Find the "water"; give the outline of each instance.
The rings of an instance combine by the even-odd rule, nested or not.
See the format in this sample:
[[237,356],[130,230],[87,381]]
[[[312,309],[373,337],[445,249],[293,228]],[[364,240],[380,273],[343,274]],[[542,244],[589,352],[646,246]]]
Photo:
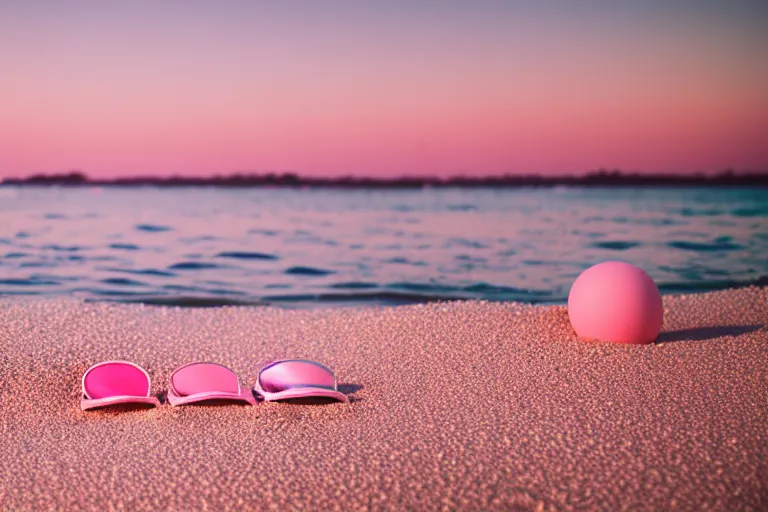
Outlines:
[[529,302],[563,302],[574,279],[587,267],[602,260],[619,259],[644,267],[666,293],[701,291],[766,280],[768,273],[768,189],[595,189],[573,188],[535,189],[449,189],[344,191],[303,189],[0,188],[0,295],[76,296],[88,299],[184,305],[267,304],[288,307],[393,304],[455,299],[515,300]]

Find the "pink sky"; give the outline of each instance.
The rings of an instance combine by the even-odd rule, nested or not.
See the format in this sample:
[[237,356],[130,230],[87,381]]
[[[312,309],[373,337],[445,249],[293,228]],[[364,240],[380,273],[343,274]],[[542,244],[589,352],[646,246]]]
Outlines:
[[398,2],[377,7],[335,3],[269,5],[256,2],[196,3],[33,2],[0,7],[0,155],[0,177],[79,169],[93,176],[172,174],[201,175],[239,171],[292,171],[307,175],[480,175],[510,172],[562,174],[604,167],[667,172],[768,169],[768,75],[766,38],[744,18],[692,13],[624,12],[571,12],[550,8],[511,9],[503,3],[435,3],[433,11]]

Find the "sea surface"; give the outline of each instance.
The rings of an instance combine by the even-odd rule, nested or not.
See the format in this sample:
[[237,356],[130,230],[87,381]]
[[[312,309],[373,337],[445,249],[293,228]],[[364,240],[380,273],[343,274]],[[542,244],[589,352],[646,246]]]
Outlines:
[[511,300],[535,303],[563,303],[575,278],[587,267],[605,260],[624,260],[646,269],[664,293],[688,293],[765,282],[768,275],[768,189],[662,188],[602,188],[358,190],[306,189],[143,188],[4,188],[0,189],[0,295],[74,296],[86,299],[188,306],[208,306],[237,304],[274,305],[286,308],[387,305],[458,299]]

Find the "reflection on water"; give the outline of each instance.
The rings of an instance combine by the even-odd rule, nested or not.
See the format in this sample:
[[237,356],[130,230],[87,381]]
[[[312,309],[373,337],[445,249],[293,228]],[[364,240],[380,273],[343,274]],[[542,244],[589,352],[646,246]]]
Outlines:
[[349,191],[268,189],[20,189],[4,188],[0,190],[0,294],[71,295],[93,299],[198,305],[269,303],[289,307],[327,305],[394,304],[458,298],[552,302],[564,300],[575,277],[588,266],[607,259],[620,259],[644,267],[666,292],[706,290],[755,281],[768,274],[768,189],[526,189],[510,190],[428,189],[412,191]]

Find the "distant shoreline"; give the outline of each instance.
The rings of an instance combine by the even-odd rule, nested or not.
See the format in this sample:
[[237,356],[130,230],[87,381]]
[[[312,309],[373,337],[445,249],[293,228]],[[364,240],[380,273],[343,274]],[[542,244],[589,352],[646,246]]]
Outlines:
[[371,178],[352,177],[322,178],[304,177],[293,173],[275,174],[237,174],[209,177],[136,177],[109,179],[93,179],[80,172],[73,172],[58,174],[38,174],[24,178],[6,178],[0,182],[0,186],[134,187],[141,186],[168,187],[215,187],[238,188],[267,187],[304,188],[377,189],[413,189],[433,187],[465,187],[469,188],[500,187],[504,188],[574,186],[579,187],[664,187],[709,186],[747,186],[768,187],[768,171],[744,173],[728,171],[712,175],[697,174],[685,175],[644,174],[602,170],[579,176],[559,176],[511,175],[476,177],[457,176],[447,178],[425,177]]

